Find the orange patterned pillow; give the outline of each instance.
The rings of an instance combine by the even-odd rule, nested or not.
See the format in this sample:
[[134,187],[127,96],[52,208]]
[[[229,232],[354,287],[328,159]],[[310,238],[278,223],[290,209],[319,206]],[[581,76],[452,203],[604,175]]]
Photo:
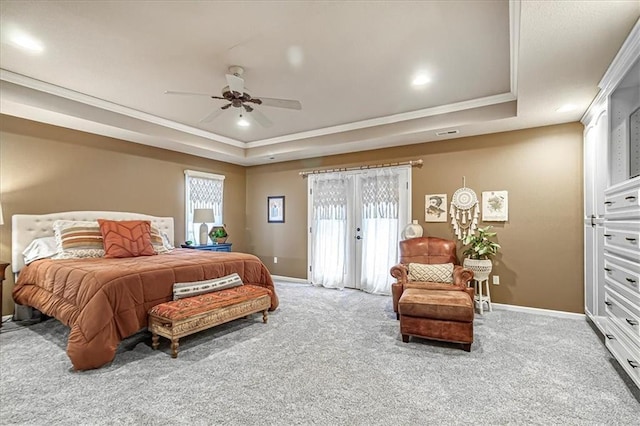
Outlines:
[[151,241],[150,229],[151,231],[150,221],[139,220],[121,221],[117,221],[98,219],[99,224],[104,243],[105,255],[106,258],[121,258],[128,257],[147,256],[156,254]]

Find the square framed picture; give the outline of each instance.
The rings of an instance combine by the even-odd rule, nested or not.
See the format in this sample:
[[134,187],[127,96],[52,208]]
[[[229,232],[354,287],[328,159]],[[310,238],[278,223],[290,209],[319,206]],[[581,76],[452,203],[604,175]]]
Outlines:
[[447,194],[426,194],[425,197],[425,222],[447,222]]
[[482,221],[508,221],[508,191],[482,191]]
[[267,213],[268,223],[285,223],[285,196],[267,196]]

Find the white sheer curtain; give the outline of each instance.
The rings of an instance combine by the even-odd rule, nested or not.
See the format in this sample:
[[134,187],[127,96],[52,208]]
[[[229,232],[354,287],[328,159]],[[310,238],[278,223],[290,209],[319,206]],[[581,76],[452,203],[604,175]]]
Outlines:
[[364,291],[379,294],[390,294],[392,281],[389,272],[390,268],[397,263],[398,255],[400,197],[399,190],[399,171],[395,169],[384,169],[369,170],[366,175],[360,177],[360,183],[362,203],[362,227],[363,231],[362,250],[361,287]]
[[344,288],[346,282],[350,279],[347,275],[352,268],[347,267],[352,258],[347,241],[350,211],[348,199],[353,177],[345,174],[326,174],[328,175],[310,176],[310,184],[312,192],[312,211],[313,215],[312,228],[312,243],[311,280],[313,284],[331,288]]

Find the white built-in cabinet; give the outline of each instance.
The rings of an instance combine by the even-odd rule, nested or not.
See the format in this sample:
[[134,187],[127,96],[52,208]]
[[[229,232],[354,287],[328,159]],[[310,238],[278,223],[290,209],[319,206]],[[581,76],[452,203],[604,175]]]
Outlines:
[[584,244],[585,312],[605,337],[606,346],[634,382],[640,388],[640,125],[638,121],[640,116],[640,23],[636,25],[600,83],[600,92],[583,118],[584,132]]

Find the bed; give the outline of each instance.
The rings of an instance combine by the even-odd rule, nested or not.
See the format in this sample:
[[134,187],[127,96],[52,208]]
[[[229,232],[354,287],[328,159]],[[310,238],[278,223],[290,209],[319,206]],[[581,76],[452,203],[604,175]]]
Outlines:
[[42,259],[25,265],[22,252],[35,238],[54,236],[53,225],[56,220],[95,221],[99,219],[122,220],[148,220],[169,237],[169,243],[173,245],[173,218],[150,216],[136,213],[87,211],[36,215],[13,215],[12,220],[12,266],[18,275],[13,291],[15,303],[32,307],[70,327],[67,349],[67,353],[76,371],[101,367],[113,360],[119,343],[147,326],[147,312],[153,306],[172,299],[173,283],[201,281],[238,273],[245,284],[255,284],[270,290],[271,310],[277,309],[278,300],[270,273],[265,266],[256,256],[235,252],[215,252],[176,248],[167,253],[148,256],[118,258]]

